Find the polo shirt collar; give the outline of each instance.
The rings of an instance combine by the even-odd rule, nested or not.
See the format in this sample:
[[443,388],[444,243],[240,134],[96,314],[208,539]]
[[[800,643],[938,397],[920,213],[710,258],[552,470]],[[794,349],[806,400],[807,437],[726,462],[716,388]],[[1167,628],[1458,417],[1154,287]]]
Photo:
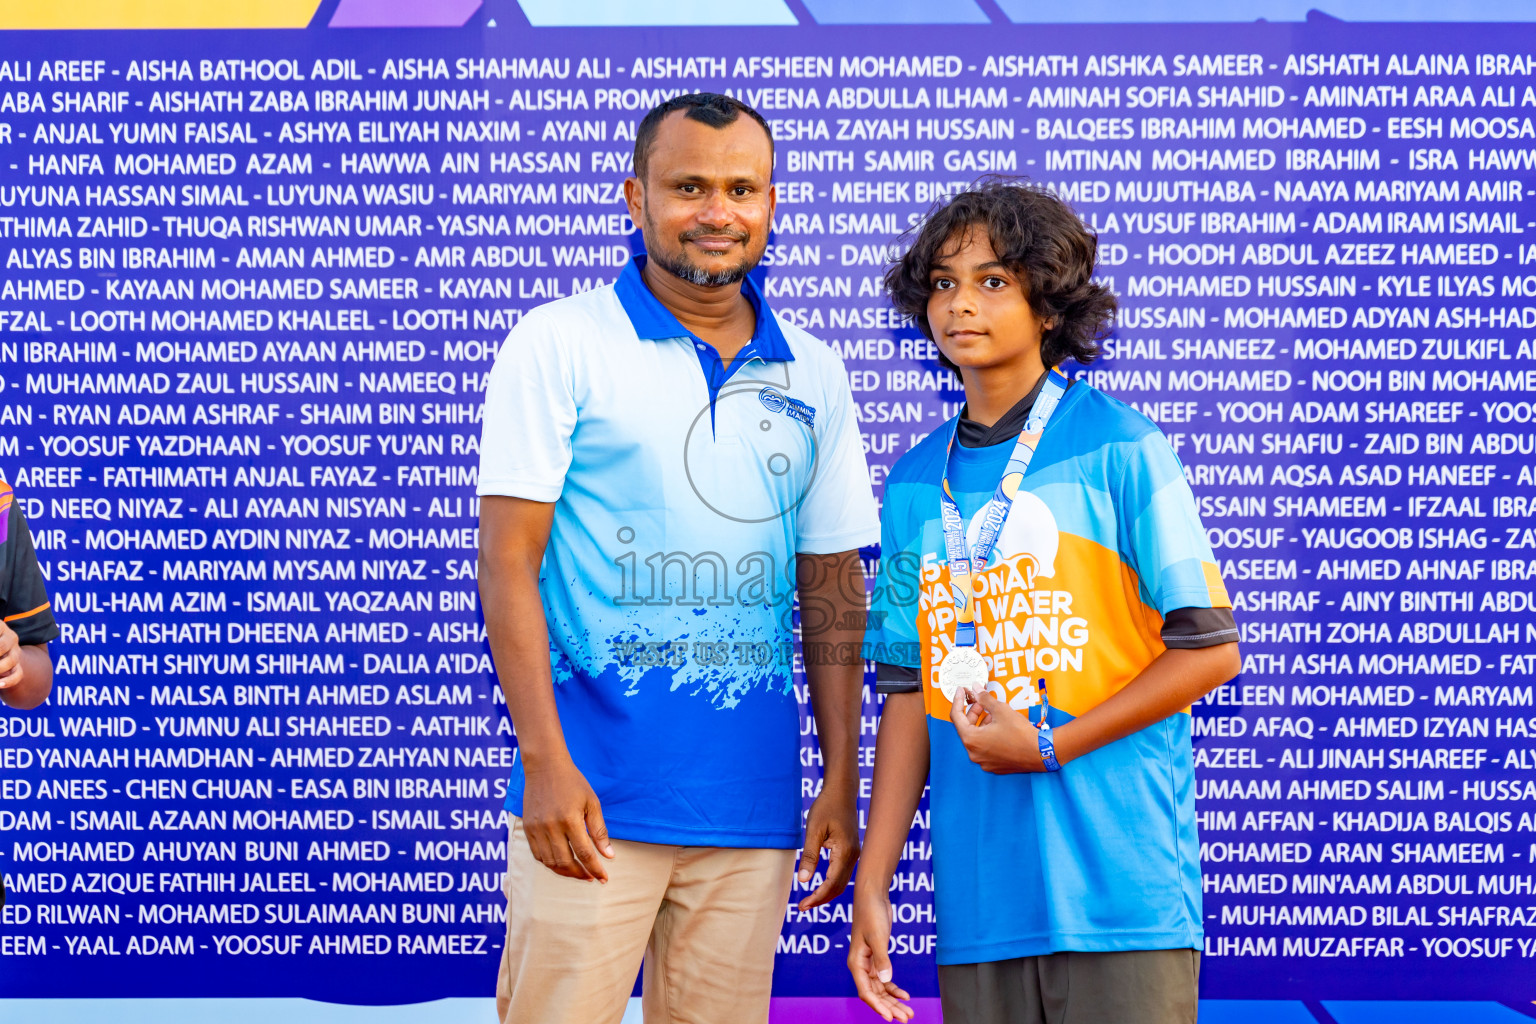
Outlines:
[[[646,258],[645,254],[636,254],[615,281],[615,293],[641,340],[696,339],[650,291],[641,273]],[[792,361],[794,356],[776,319],[757,285],[749,275],[743,281],[743,293],[751,304],[755,314],[755,329],[750,344],[756,357],[766,360]]]

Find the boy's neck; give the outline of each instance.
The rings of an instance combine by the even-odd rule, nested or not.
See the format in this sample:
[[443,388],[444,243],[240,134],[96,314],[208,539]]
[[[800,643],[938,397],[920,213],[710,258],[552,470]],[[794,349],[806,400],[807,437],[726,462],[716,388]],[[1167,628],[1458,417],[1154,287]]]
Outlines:
[[1037,349],[1024,358],[1000,365],[981,368],[961,368],[960,373],[966,394],[966,418],[983,426],[991,427],[1027,394],[1044,375],[1046,371]]

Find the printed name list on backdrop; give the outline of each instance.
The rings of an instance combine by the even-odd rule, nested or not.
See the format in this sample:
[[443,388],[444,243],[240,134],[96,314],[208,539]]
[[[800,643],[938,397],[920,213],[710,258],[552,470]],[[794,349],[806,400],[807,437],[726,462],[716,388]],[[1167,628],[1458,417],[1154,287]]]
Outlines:
[[[11,894],[0,935],[7,995],[301,995],[372,1004],[489,992],[503,924],[504,782],[515,744],[493,676],[476,594],[476,469],[483,383],[500,341],[528,308],[612,281],[638,241],[620,198],[637,119],[658,100],[699,88],[732,93],[765,113],[777,139],[778,214],[764,266],[768,296],[846,359],[876,488],[894,461],[958,408],[957,381],[881,294],[882,264],[929,204],[987,172],[1048,181],[1101,235],[1100,275],[1124,300],[1104,361],[1074,373],[1159,422],[1183,460],[1244,630],[1243,675],[1194,709],[1207,922],[1204,994],[1217,998],[1457,998],[1529,1003],[1536,962],[1536,620],[1536,433],[1535,36],[1521,27],[1351,25],[1323,20],[1300,25],[594,30],[472,27],[461,31],[7,34],[0,66],[0,466],[29,516],[61,626],[54,697],[41,712],[0,716],[0,863]],[[808,916],[786,907],[777,994],[844,995],[848,898]],[[897,970],[929,996],[935,932],[922,812],[895,884]],[[1039,641],[1071,663],[1069,632],[1043,619]],[[866,784],[879,708],[867,689],[863,725]],[[808,724],[802,748],[808,804],[820,762]],[[999,876],[1032,870],[998,850]]]

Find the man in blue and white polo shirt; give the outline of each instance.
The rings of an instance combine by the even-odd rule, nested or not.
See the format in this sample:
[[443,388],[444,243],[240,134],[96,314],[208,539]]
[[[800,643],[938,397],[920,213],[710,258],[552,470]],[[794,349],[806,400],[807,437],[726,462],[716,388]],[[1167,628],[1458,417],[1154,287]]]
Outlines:
[[824,847],[830,858],[824,881],[801,905],[823,904],[843,890],[857,857],[856,783],[864,587],[857,549],[878,541],[878,521],[844,367],[824,344],[775,316],[746,274],[762,258],[774,212],[772,137],[760,114],[724,95],[696,94],[667,101],[641,121],[626,198],[649,255],[629,264],[614,285],[547,304],[526,314],[500,351],[487,391],[481,468],[481,592],[492,650],[520,746],[505,805],[515,817],[509,842],[507,939],[497,993],[504,1022],[618,1022],[643,957],[646,1022],[766,1022],[772,965],[802,834],[798,704],[790,682],[796,592],[810,695],[824,763],[824,785],[806,820],[800,878],[809,881]]

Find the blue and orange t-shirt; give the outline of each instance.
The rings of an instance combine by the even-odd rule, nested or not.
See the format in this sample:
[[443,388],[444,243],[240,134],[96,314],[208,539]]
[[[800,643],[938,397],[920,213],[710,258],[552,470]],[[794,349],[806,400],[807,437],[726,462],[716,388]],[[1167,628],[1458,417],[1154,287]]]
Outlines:
[[[949,719],[950,706],[938,686],[937,667],[954,642],[955,624],[938,500],[950,429],[947,425],[914,448],[892,467],[882,512],[882,560],[865,654],[884,665],[913,669],[929,715],[931,825],[940,964],[985,962],[1060,951],[1112,951],[1199,947],[1203,937],[1189,714],[1181,713],[1072,761],[1056,774],[993,775],[972,764]],[[994,693],[1018,709],[1044,678],[1055,727],[1081,715],[1124,687],[1169,646],[1195,647],[1235,641],[1230,604],[1180,465],[1167,440],[1151,420],[1078,380],[1069,388],[1046,428],[978,587],[977,648],[991,662]],[[980,448],[955,444],[947,477],[973,539],[977,515],[992,495],[1014,445],[1012,436]]]

